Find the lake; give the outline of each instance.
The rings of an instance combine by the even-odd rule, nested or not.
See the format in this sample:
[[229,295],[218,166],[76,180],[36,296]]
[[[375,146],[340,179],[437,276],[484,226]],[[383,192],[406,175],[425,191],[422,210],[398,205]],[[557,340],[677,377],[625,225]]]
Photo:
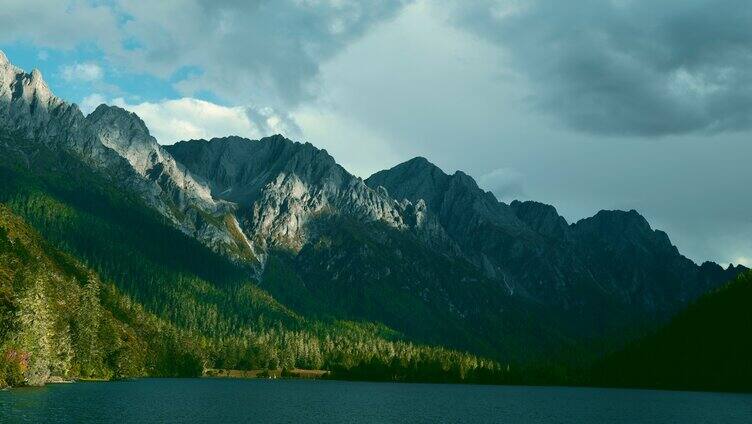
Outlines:
[[0,423],[85,423],[149,423],[153,422],[222,423],[268,422],[273,423],[373,423],[396,422],[423,423],[487,422],[508,423],[574,423],[581,424],[624,423],[752,423],[752,395],[614,389],[416,384],[289,380],[170,379],[143,379],[130,381],[52,385],[42,388],[24,388],[0,392]]

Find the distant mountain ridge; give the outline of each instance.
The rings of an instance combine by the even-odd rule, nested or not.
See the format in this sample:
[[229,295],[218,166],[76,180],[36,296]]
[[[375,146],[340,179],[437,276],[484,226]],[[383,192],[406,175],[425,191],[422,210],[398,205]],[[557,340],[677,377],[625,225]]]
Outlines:
[[[635,211],[601,211],[594,216],[570,225],[552,206],[530,201],[515,201],[510,205],[500,202],[490,193],[480,189],[472,178],[459,171],[449,176],[424,158],[416,158],[387,170],[377,172],[365,181],[372,187],[382,187],[397,199],[404,198],[412,202],[424,201],[466,258],[490,278],[497,280],[510,291],[544,304],[555,306],[592,318],[593,312],[613,315],[622,312],[665,319],[684,305],[718,284],[736,275],[744,267],[734,267],[727,270],[709,264],[699,267],[679,253],[664,232],[652,229],[646,220]],[[599,311],[604,304],[613,309]]]
[[[117,107],[102,105],[86,117],[75,107],[53,96],[38,70],[28,74],[10,64],[0,53],[0,130],[45,144],[48,148],[74,154],[89,166],[107,175],[112,185],[135,195],[184,233],[249,270],[248,274],[285,305],[309,316],[382,322],[417,341],[454,347],[494,357],[518,359],[541,354],[575,341],[612,334],[637,323],[661,322],[699,296],[739,273],[743,267],[725,269],[710,263],[699,266],[680,254],[663,232],[655,231],[636,211],[605,211],[570,225],[551,206],[533,202],[504,203],[479,188],[471,177],[460,171],[450,176],[424,158],[416,158],[362,180],[345,171],[326,151],[276,135],[254,141],[237,137],[186,141],[161,147],[138,116]],[[34,151],[6,141],[1,148],[18,155],[18,166],[34,167]]]

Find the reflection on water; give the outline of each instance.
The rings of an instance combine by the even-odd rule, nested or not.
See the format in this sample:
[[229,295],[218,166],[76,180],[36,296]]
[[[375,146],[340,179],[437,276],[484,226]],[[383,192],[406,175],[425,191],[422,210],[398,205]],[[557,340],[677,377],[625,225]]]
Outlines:
[[604,423],[752,423],[752,395],[607,389],[376,383],[289,380],[145,379],[108,383],[81,383],[22,389],[0,392],[0,423],[72,422],[123,423],[168,422],[202,423],[209,422],[236,423],[256,422],[371,423],[396,422],[424,423],[457,422],[553,423],[599,424]]

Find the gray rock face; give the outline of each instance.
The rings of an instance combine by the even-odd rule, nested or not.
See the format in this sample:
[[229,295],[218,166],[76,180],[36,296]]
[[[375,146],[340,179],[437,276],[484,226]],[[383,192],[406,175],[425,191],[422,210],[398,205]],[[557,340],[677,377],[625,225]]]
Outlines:
[[243,230],[262,250],[272,246],[289,248],[298,251],[307,242],[306,223],[319,214],[345,214],[364,221],[381,221],[394,228],[406,229],[406,205],[401,205],[384,193],[370,188],[360,179],[348,173],[325,151],[308,144],[295,143],[279,135],[258,140],[251,140],[235,137],[221,139],[184,141],[167,147],[167,151],[194,173],[207,181],[214,197],[236,203],[244,210]]
[[0,52],[0,118],[0,125],[7,130],[11,130],[20,135],[45,139],[55,139],[64,138],[77,130],[83,118],[75,105],[68,105],[53,95],[47,86],[38,70],[27,73],[11,64],[2,52]]
[[[367,179],[365,183],[374,188],[383,187],[396,199],[406,199],[413,204],[423,199],[429,212],[437,217],[450,235],[461,238],[470,234],[487,225],[502,227],[511,233],[530,232],[507,205],[497,201],[493,195],[480,189],[472,178],[460,171],[450,176],[424,158],[418,157],[388,170],[378,172]],[[528,236],[535,236],[531,232]]]
[[0,60],[0,124],[12,132],[72,151],[90,165],[109,174],[116,183],[139,194],[147,203],[165,216],[184,232],[197,238],[214,249],[243,259],[262,260],[267,247],[283,247],[298,250],[307,241],[306,224],[311,218],[324,213],[346,214],[365,221],[381,221],[394,228],[406,229],[406,221],[424,223],[410,214],[419,213],[408,203],[400,204],[386,195],[370,188],[361,180],[348,173],[325,152],[307,144],[294,143],[279,136],[253,141],[235,138],[180,143],[167,149],[157,143],[139,117],[120,108],[102,105],[85,118],[75,105],[69,105],[52,94],[37,70],[27,74],[10,64],[4,54]]
[[239,225],[232,213],[233,205],[213,199],[208,187],[193,177],[183,166],[179,164],[150,136],[147,128],[138,117],[119,108],[102,105],[85,118],[76,105],[70,105],[53,95],[37,69],[28,74],[10,63],[0,51],[0,127],[20,136],[43,142],[54,148],[65,149],[81,158],[85,162],[109,175],[114,184],[139,194],[148,205],[158,210],[184,232],[199,239],[215,249],[236,255],[249,256],[250,245],[232,230]]
[[157,142],[150,134],[143,121],[134,114],[117,107],[101,105],[86,118],[87,125],[91,132],[102,145],[111,149],[128,162],[137,173],[147,179],[158,182],[165,191],[174,196],[177,203],[191,202],[201,207],[212,210],[217,208],[218,203],[211,196],[209,188],[195,179],[183,166],[178,164]]
[[[480,189],[472,178],[460,171],[452,175],[448,175],[424,158],[419,157],[373,175],[365,181],[370,187],[383,187],[396,198],[403,198],[413,203],[425,201],[429,215],[433,216],[455,245],[459,247],[463,256],[482,270],[488,277],[499,280],[506,291],[526,296],[536,297],[528,285],[531,280],[536,285],[540,284],[540,279],[529,275],[519,276],[512,271],[516,264],[506,264],[519,258],[521,252],[531,258],[545,255],[546,247],[543,238],[519,219],[508,205],[497,201],[493,195]],[[550,269],[540,267],[541,278],[550,278]]]
[[[87,127],[96,139],[104,146],[116,152],[119,156],[127,161],[136,173],[151,184],[158,200],[152,204],[177,224],[187,233],[193,235],[215,249],[252,253],[252,248],[245,238],[239,238],[232,229],[239,225],[233,213],[235,207],[230,203],[214,199],[207,184],[190,173],[184,166],[180,164],[152,137],[143,121],[135,114],[114,106],[101,105],[86,118]],[[218,223],[205,219],[206,216],[215,217]]]
[[535,231],[542,235],[556,239],[565,239],[569,237],[569,226],[566,220],[560,216],[553,206],[533,201],[528,201],[522,202],[515,200],[510,205],[517,217]]

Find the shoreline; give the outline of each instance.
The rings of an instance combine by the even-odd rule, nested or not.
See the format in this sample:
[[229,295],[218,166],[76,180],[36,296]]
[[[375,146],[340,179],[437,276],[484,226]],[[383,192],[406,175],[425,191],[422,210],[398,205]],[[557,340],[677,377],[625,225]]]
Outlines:
[[175,378],[180,379],[226,379],[249,380],[316,380],[375,383],[418,384],[472,385],[485,386],[526,387],[550,387],[615,390],[635,390],[669,392],[685,392],[731,394],[752,394],[752,390],[732,390],[677,387],[664,387],[613,385],[580,384],[530,383],[499,383],[436,381],[395,380],[379,379],[364,379],[352,378],[327,370],[294,369],[290,370],[277,369],[273,370],[256,369],[252,370],[224,369],[209,368],[203,371],[202,375],[186,376],[145,376],[110,379],[104,378],[72,378],[68,380],[58,377],[53,377],[42,385],[34,386],[27,385],[15,386],[0,386],[0,391],[8,391],[19,388],[42,388],[48,385],[62,385],[78,383],[97,383],[147,379]]
[[752,391],[695,389],[675,388],[662,388],[638,386],[612,386],[578,385],[534,384],[495,384],[473,383],[437,382],[423,381],[383,380],[329,378],[325,377],[332,372],[324,370],[294,370],[298,371],[304,371],[318,375],[318,377],[309,376],[305,377],[290,372],[282,376],[280,370],[270,370],[270,375],[266,376],[247,376],[237,375],[237,373],[251,373],[265,370],[221,370],[233,372],[220,375],[210,375],[171,377],[163,377],[147,376],[118,379],[90,378],[84,378],[45,383],[44,385],[34,386],[25,385],[21,386],[0,386],[0,392],[11,391],[15,389],[42,389],[48,385],[65,385],[77,383],[104,383],[128,381],[173,379],[200,380],[205,379],[226,380],[317,380],[337,382],[379,383],[388,384],[429,385],[472,386],[513,387],[538,388],[558,388],[604,390],[622,390],[689,393],[728,394],[752,395]]
[[205,369],[200,378],[210,378],[251,379],[278,379],[282,378],[303,379],[323,379],[332,374],[331,371],[325,370],[296,369],[288,370],[281,369],[271,370],[257,369],[253,370],[220,369]]

